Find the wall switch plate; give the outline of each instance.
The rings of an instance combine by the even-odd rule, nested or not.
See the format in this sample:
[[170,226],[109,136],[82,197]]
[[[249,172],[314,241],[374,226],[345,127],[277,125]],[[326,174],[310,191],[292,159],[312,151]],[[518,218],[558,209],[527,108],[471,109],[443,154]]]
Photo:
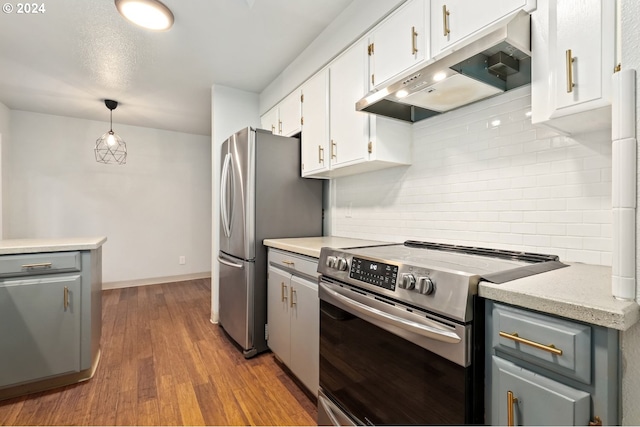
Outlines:
[[179,256],[179,264],[182,265],[186,264],[186,257],[184,256]]

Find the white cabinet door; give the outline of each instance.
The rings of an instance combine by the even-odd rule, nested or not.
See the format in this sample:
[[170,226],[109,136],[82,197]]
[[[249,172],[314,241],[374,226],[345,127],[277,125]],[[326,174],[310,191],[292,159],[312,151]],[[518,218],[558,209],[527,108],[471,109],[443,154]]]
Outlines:
[[301,105],[300,90],[296,90],[287,96],[279,105],[279,113],[280,123],[279,134],[285,136],[291,136],[301,132]]
[[278,269],[269,266],[268,270],[267,301],[268,346],[278,357],[284,363],[290,365],[290,315],[289,306],[290,284],[291,275]]
[[301,155],[301,176],[306,176],[329,169],[329,112],[328,97],[329,83],[328,79],[329,73],[325,68],[302,85],[302,122]]
[[270,130],[274,134],[279,134],[279,110],[277,105],[264,114],[261,118],[261,125],[263,129]]
[[311,392],[317,395],[319,379],[319,303],[317,285],[299,277],[293,276],[291,282],[291,289],[293,289],[293,306],[291,310],[291,369]]
[[535,8],[535,0],[491,0],[479,1],[457,0],[432,0],[430,17],[431,23],[431,55],[436,56],[472,34],[521,9],[529,11]]
[[413,0],[404,5],[376,28],[370,38],[370,43],[367,50],[369,55],[369,76],[370,90],[393,77],[428,58],[429,36],[424,25],[428,22],[429,0]]
[[552,0],[548,2],[542,2],[532,21],[532,72],[532,122],[545,124],[567,133],[578,133],[607,128],[611,124],[610,115],[611,77],[614,71],[615,61],[615,2],[608,0]]
[[367,114],[355,110],[355,103],[365,95],[367,87],[366,81],[367,77],[366,66],[367,61],[365,41],[362,40],[353,45],[330,65],[330,137],[331,141],[330,152],[330,163],[332,168],[352,163],[364,161],[368,159],[367,149],[369,133],[369,119]]

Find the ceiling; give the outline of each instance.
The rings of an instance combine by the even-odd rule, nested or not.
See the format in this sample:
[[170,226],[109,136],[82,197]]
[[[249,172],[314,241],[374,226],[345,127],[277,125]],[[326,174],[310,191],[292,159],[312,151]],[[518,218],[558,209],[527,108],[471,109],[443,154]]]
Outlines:
[[0,102],[12,109],[104,121],[108,121],[109,113],[102,100],[113,99],[120,103],[114,114],[114,124],[121,123],[205,135],[211,135],[211,85],[218,84],[258,94],[294,60],[352,0],[163,0],[175,16],[174,26],[167,32],[152,32],[132,25],[119,15],[112,0],[56,0],[44,3],[46,12],[38,14],[1,13],[0,19]]

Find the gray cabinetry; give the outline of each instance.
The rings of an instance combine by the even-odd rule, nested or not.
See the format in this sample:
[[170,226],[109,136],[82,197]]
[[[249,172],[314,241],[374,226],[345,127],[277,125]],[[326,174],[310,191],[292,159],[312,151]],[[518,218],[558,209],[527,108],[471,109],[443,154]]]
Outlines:
[[101,326],[101,248],[95,250],[12,255],[0,255],[0,399],[88,379],[91,377],[98,361]]
[[279,359],[300,381],[308,390],[317,396],[319,377],[319,302],[317,294],[317,260],[288,252],[270,248],[269,253],[267,311],[268,325],[268,346]]
[[605,424],[618,424],[618,410],[617,406],[619,385],[618,358],[618,332],[613,330],[493,302],[487,300],[486,345],[486,403],[486,422],[492,425],[585,425],[591,420],[598,418]]

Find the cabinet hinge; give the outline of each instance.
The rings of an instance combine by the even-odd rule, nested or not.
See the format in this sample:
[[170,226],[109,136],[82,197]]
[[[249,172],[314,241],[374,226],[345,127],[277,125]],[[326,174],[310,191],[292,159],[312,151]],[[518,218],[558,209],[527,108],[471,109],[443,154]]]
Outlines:
[[371,154],[373,149],[372,144],[371,140],[370,142],[369,140],[368,147],[368,153]]
[[372,44],[369,44],[367,50],[368,48],[368,55],[371,56],[374,54],[374,43],[370,43]]
[[304,94],[301,94],[300,98],[300,102],[304,102]]
[[264,330],[265,336],[265,340],[268,340],[269,339],[268,328],[268,324],[265,324],[265,332]]

